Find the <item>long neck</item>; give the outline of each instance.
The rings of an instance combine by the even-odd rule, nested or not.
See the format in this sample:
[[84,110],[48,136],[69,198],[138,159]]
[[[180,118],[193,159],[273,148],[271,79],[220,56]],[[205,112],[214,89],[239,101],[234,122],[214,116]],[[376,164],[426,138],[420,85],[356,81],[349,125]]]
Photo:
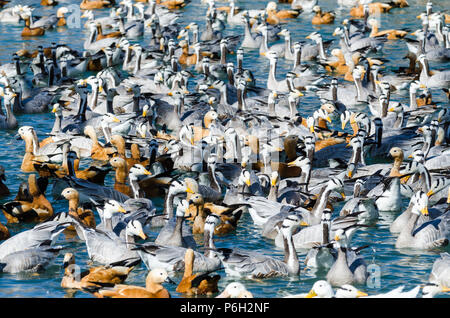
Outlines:
[[164,206],[164,210],[163,214],[167,216],[169,220],[173,218],[173,204],[175,196],[171,190],[169,189],[166,196]]
[[325,60],[326,59],[327,59],[324,49],[323,42],[324,41],[320,38],[318,41],[319,51],[320,58]]
[[401,128],[403,126],[404,118],[404,113],[402,112],[398,114],[397,113],[397,118],[394,124],[394,128]]
[[272,116],[276,116],[275,108],[275,104],[276,104],[274,100],[270,100],[268,103],[269,114]]
[[95,145],[99,145],[97,135],[95,132],[95,130],[91,132],[88,132],[88,137],[92,140],[92,144]]
[[208,173],[210,181],[210,187],[219,192],[221,192],[221,189],[218,183],[215,173],[215,165],[208,165]]
[[127,232],[126,233],[126,244],[128,248],[133,248],[134,246],[135,241],[134,237],[135,236]]
[[294,100],[289,100],[289,103],[290,115],[292,121],[297,113],[296,101]]
[[115,178],[115,182],[119,184],[125,184],[128,177],[128,174],[126,164],[125,165],[120,167],[116,168]]
[[428,79],[430,76],[430,72],[429,65],[427,60],[422,60],[422,67],[423,65],[422,74],[424,74]]
[[242,152],[240,139],[238,135],[239,134],[235,134],[235,138],[233,142],[234,150],[235,157],[234,157],[239,163],[242,158]]
[[76,197],[69,200],[69,212],[75,213],[76,214],[78,209],[79,203],[79,199],[80,198]]
[[97,36],[103,36],[102,28],[101,25],[97,25],[97,29],[96,27],[97,31]]
[[61,129],[61,116],[63,116],[59,113],[56,113],[55,115],[55,119],[53,127],[51,133],[54,134],[59,133]]
[[344,28],[344,32],[341,38],[343,39],[345,45],[348,50],[350,49],[349,30],[347,28]]
[[311,212],[312,215],[318,218],[322,216],[322,212],[325,208],[331,191],[328,187],[329,186],[324,186],[319,194],[318,199],[315,204]]
[[332,99],[333,101],[337,101],[337,85],[331,85],[331,89],[330,87],[331,91]]
[[131,189],[132,189],[133,195],[134,198],[137,199],[141,197],[141,192],[137,178],[132,176],[133,175],[129,175],[129,181]]
[[75,169],[75,162],[71,159],[66,159],[66,162],[68,174],[69,176],[74,177],[76,176]]
[[377,147],[381,147],[382,142],[383,138],[383,125],[381,121],[379,124],[380,125],[375,125],[375,141],[377,145]]
[[195,64],[197,68],[198,67],[200,66],[201,57],[200,50],[196,50],[194,54],[195,54],[196,60]]
[[95,42],[96,34],[96,30],[93,29],[90,34],[89,39],[89,44],[91,44]]
[[133,97],[133,112],[138,113],[140,110],[139,106],[139,102],[140,96],[138,95],[134,96]]
[[234,86],[235,84],[233,70],[232,68],[227,68],[227,78],[230,85]]
[[375,37],[378,32],[379,28],[378,30],[378,26],[377,24],[373,24],[372,27],[371,34],[370,32],[370,37]]
[[416,97],[416,91],[412,90],[410,90],[410,110],[417,110],[418,107]]
[[426,193],[430,190],[431,186],[431,176],[429,172],[426,168],[424,168],[420,175],[422,179],[422,190]]
[[249,20],[247,19],[246,18],[246,23],[244,25],[244,38],[248,38],[253,39],[253,37],[251,33]]
[[327,222],[323,222],[322,226],[323,228],[322,244],[328,244],[329,242],[329,224]]
[[388,101],[383,101],[380,106],[381,106],[380,112],[381,118],[385,118],[387,116],[388,108]]
[[113,231],[112,220],[112,218],[108,217],[110,218],[105,218],[104,221],[105,226],[105,230],[111,232]]
[[352,156],[349,162],[355,164],[355,166],[360,162],[361,154],[361,149],[362,148],[358,147],[353,150]]
[[40,149],[39,144],[38,138],[35,132],[33,132],[33,139],[32,137],[33,145],[33,152],[36,156],[38,154]]
[[291,39],[290,35],[287,35],[285,38],[285,54],[286,56],[291,58],[293,55],[291,44]]
[[131,20],[132,19],[134,18],[133,6],[131,4],[127,6],[127,19]]
[[55,74],[55,70],[53,65],[52,63],[49,67],[48,84],[49,87],[54,85]]
[[246,111],[246,106],[244,94],[244,90],[239,88],[237,90],[238,108],[238,109],[242,111]]
[[182,236],[182,232],[183,220],[184,222],[183,217],[178,217],[177,215],[176,219],[176,223],[174,228],[173,233],[170,237],[170,240],[172,245],[178,246],[182,245],[182,240],[183,242]]
[[81,118],[81,121],[84,122],[86,121],[87,102],[87,97],[85,93],[81,93],[80,96],[80,105],[79,109],[78,114]]
[[9,100],[9,102],[5,102],[5,107],[7,119],[8,126],[12,127],[16,125],[17,124],[17,120],[12,110],[12,104]]
[[363,89],[361,79],[359,78],[354,78],[354,82],[356,87],[357,93],[357,97],[358,101],[362,101],[363,99],[362,93]]
[[178,117],[179,115],[180,117],[183,112],[184,114],[184,99],[183,97],[179,97],[181,98],[177,99],[176,109]]
[[220,64],[225,65],[226,63],[226,54],[227,49],[225,45],[223,45],[221,46],[220,55]]
[[237,71],[238,73],[242,73],[243,71],[243,57],[239,55],[238,54],[237,61]]
[[134,73],[135,75],[138,71],[142,70],[141,69],[142,53],[139,53],[136,58],[135,69],[134,68]]
[[106,143],[109,143],[111,140],[111,128],[109,128],[108,124],[104,122],[101,123],[103,134],[104,137],[105,135],[105,139]]
[[390,175],[393,176],[398,174],[400,170],[402,162],[403,162],[403,154],[394,159],[394,163],[392,168],[391,171]]
[[93,93],[91,98],[91,102],[90,103],[91,109],[95,109],[97,105],[98,99],[98,87],[97,85],[93,85],[92,87]]
[[[302,167],[301,176],[302,176],[301,183],[304,183],[303,190],[307,192],[308,192],[308,186],[310,181],[311,175],[311,165],[307,165]],[[312,161],[311,158],[310,160]]]
[[301,65],[301,51],[302,53],[301,49],[296,51],[295,52],[295,56],[294,69],[299,66]]
[[222,85],[220,88],[220,98],[221,96],[220,104],[229,105],[228,98],[227,88],[226,85]]
[[268,82],[272,82],[274,83],[276,82],[276,78],[275,76],[276,72],[277,62],[276,60],[270,61],[270,66],[268,78]]
[[428,135],[425,137],[424,143],[422,149],[421,149],[424,155],[425,160],[432,146],[432,137]]
[[193,32],[193,37],[192,44],[195,44],[199,42],[199,34],[198,29],[194,29]]
[[409,241],[414,239],[414,236],[413,238],[412,233],[414,229],[418,219],[419,219],[419,215],[415,213],[410,213],[410,217],[408,221],[401,231],[397,240],[400,241],[405,240]]
[[26,137],[25,140],[25,152],[28,153],[33,153],[34,149],[33,144],[34,143],[32,138],[28,137]]
[[339,265],[340,268],[347,268],[349,271],[348,265],[346,249],[346,247],[343,247],[339,246],[338,249],[338,253],[337,260],[334,262]]
[[18,58],[16,58],[15,61],[15,66],[16,74],[19,75],[17,76],[22,75],[21,72],[20,63]]
[[297,254],[295,249],[294,246],[292,234],[290,231],[289,233],[284,236],[283,235],[284,249],[284,261],[288,266],[288,270],[290,273],[295,275],[299,273],[300,267],[298,260]]
[[178,64],[176,59],[171,58],[171,67],[173,71],[174,72],[178,72]]
[[210,230],[205,230],[204,233],[204,247],[209,249],[207,249],[205,250],[204,255],[207,257],[212,257],[213,255],[213,253],[211,249],[215,249],[215,245],[213,239],[213,232],[208,231]]
[[269,200],[274,201],[276,202],[278,197],[278,185],[274,185],[276,186],[271,186],[270,191],[268,197]]
[[125,69],[126,69],[128,64],[130,63],[131,57],[131,50],[128,45],[125,50],[125,56],[123,61],[123,65],[122,68]]
[[114,114],[113,105],[113,98],[109,97],[108,99],[107,97],[106,105],[106,109],[107,113]]
[[264,32],[262,33],[263,39],[261,43],[262,48],[264,52],[265,52],[269,51],[268,44],[268,39],[267,32]]

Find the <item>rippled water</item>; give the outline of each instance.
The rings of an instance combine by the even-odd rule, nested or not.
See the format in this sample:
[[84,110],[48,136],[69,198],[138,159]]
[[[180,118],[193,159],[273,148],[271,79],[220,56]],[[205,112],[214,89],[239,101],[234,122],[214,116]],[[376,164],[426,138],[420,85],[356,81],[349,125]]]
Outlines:
[[[399,251],[394,248],[395,238],[389,231],[389,225],[396,215],[389,213],[381,214],[381,219],[375,227],[357,231],[353,239],[353,245],[358,246],[370,243],[372,247],[362,252],[368,264],[374,263],[381,267],[380,287],[357,286],[371,294],[388,291],[400,285],[406,285],[406,291],[427,281],[433,262],[438,256],[437,252],[424,252],[416,253],[406,250]],[[69,293],[59,286],[63,273],[62,266],[63,252],[45,272],[37,274],[0,274],[0,297],[92,297],[84,292]],[[69,29],[65,28],[55,31],[47,31],[44,37],[28,39],[21,39],[22,26],[5,24],[0,24],[0,63],[10,62],[12,54],[21,48],[34,49],[39,45],[49,46],[51,42],[64,43],[81,50],[88,34],[85,29]],[[6,168],[7,184],[12,194],[8,197],[2,198],[1,203],[13,199],[21,182],[26,181],[28,176],[19,169],[24,151],[24,142],[14,139],[16,131],[0,131],[0,142],[2,146],[0,156],[0,164]],[[249,215],[244,215],[235,234],[217,238],[216,247],[239,247],[245,249],[251,249],[283,259],[283,252],[275,247],[272,241],[260,237],[260,228],[254,225]],[[316,280],[324,278],[327,273],[315,273],[311,271],[303,271],[298,279],[273,279],[257,282],[248,280],[244,282],[248,289],[257,297],[278,297],[290,293],[307,292]],[[343,19],[348,18],[348,9],[336,10],[336,24],[313,27],[310,23],[313,14],[303,12],[296,20],[290,20],[286,27],[290,30],[293,41],[309,41],[304,38],[313,31],[319,31],[325,40],[337,39],[331,36],[335,28]],[[410,7],[401,9],[393,9],[392,13],[381,15],[381,30],[389,28],[406,28],[411,31],[421,28],[420,20],[416,19],[417,14],[424,11],[427,0],[409,0]],[[252,69],[257,80],[257,85],[264,86],[267,80],[268,60],[258,55],[258,50],[246,50],[244,67]],[[385,65],[387,72],[391,67],[407,66],[407,60],[403,59],[407,51],[406,45],[400,41],[390,41],[385,44],[383,53],[378,55],[390,59]],[[30,125],[34,127],[40,139],[51,130],[54,118],[51,113],[31,115],[17,115],[19,126]],[[185,14],[179,21],[182,26],[194,21],[203,26],[206,6],[198,0],[193,1],[181,11]],[[74,252],[78,264],[86,268],[87,256],[85,244],[74,240],[66,241],[62,235],[59,243],[67,247],[66,252]],[[310,115],[318,106],[318,99],[311,93],[306,93],[300,102],[299,110],[302,115]],[[128,284],[144,285],[144,280],[147,270],[143,264],[132,271],[127,280]],[[31,1],[11,1],[11,5],[19,3],[36,6],[35,14],[44,15],[55,12],[53,8],[41,8],[38,0]],[[267,1],[253,0],[236,2],[240,8],[263,9]],[[324,11],[334,10],[337,2],[330,0],[319,0]],[[291,65],[280,58],[277,78],[290,69]],[[67,201],[52,202],[55,212],[67,211]],[[448,0],[434,0],[433,7],[434,11],[444,10]],[[438,102],[446,102],[442,90],[433,90],[433,101]],[[32,225],[12,225],[9,230],[14,234],[32,227]],[[224,271],[218,287],[222,289],[236,278],[226,277]],[[230,34],[243,33],[243,27],[227,27],[225,33]],[[429,63],[432,68],[448,68],[449,64]],[[393,99],[407,102],[407,96],[393,94]],[[167,286],[173,297],[181,297],[175,290],[175,286]],[[106,15],[108,10],[96,10],[96,17]],[[113,185],[113,176],[111,173],[105,182],[109,185]],[[76,3],[80,1],[61,1],[59,6]],[[148,235],[154,237],[158,234],[147,228]],[[303,262],[305,255],[299,253],[300,262]],[[227,59],[235,62],[234,54]],[[4,217],[0,214],[0,222],[5,223]],[[287,8],[288,5],[279,4],[279,8]],[[149,40],[145,38],[138,42],[145,43]],[[162,210],[161,199],[158,206]],[[335,208],[338,214],[340,205]],[[338,45],[336,40],[332,48]],[[174,279],[181,280],[181,275]]]

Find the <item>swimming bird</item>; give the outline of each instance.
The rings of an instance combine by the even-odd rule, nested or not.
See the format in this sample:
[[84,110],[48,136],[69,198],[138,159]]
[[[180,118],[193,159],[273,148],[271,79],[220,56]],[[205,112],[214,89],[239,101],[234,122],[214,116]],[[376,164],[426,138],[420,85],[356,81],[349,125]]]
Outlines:
[[448,218],[450,214],[446,213],[432,220],[428,221],[416,226],[418,219],[421,214],[427,217],[428,213],[428,201],[426,196],[421,196],[421,198],[416,204],[412,206],[411,215],[408,221],[401,230],[399,235],[395,244],[395,248],[406,248],[425,249],[429,249],[448,245],[448,234],[449,236]]
[[82,0],[82,1],[80,4],[80,8],[84,10],[101,9],[111,5],[112,4],[110,1],[106,0]]
[[143,231],[141,223],[137,220],[130,221],[126,226],[125,233],[125,241],[113,233],[104,232],[93,228],[88,228],[81,223],[73,219],[72,221],[78,232],[83,234],[89,257],[93,261],[103,264],[109,264],[127,260],[133,262],[139,260],[139,256],[135,251],[131,250],[135,241],[133,237],[137,236],[143,239],[147,238]]
[[342,229],[338,229],[335,233],[335,239],[338,251],[338,255],[336,260],[328,272],[326,277],[329,283],[334,286],[339,286],[356,283],[361,284],[365,283],[368,276],[364,260],[354,252],[349,253],[348,248],[348,244],[346,230]]
[[[132,266],[123,266],[118,264],[93,267],[91,267],[87,270],[82,272],[77,268],[75,261],[75,255],[72,253],[65,253],[63,261],[64,275],[61,281],[61,287],[73,289],[81,289],[93,286],[100,286],[103,284],[122,284],[126,279],[134,267]],[[101,284],[97,285],[97,283]]]
[[81,223],[85,226],[91,228],[96,228],[96,223],[93,211],[79,206],[79,193],[76,189],[72,188],[67,188],[62,191],[61,196],[65,198],[65,199],[69,201],[69,207],[68,211],[69,215],[74,217]]
[[0,261],[4,258],[14,253],[28,250],[42,246],[52,245],[56,239],[70,224],[66,222],[62,223],[57,221],[48,221],[39,224],[28,230],[23,231],[12,236],[0,244]]
[[36,272],[43,271],[47,265],[56,258],[58,254],[63,248],[62,246],[49,246],[45,244],[41,244],[37,247],[31,248],[14,252],[13,252],[5,256],[0,259],[0,271],[7,273],[32,272]]
[[211,295],[218,292],[218,288],[217,284],[221,276],[219,275],[210,276],[209,273],[203,273],[201,274],[197,273],[193,274],[193,264],[195,256],[194,252],[191,248],[186,251],[184,262],[185,266],[183,277],[176,289],[177,292],[189,295]]
[[196,248],[197,245],[190,231],[186,230],[183,231],[183,228],[186,228],[186,225],[183,226],[185,214],[189,208],[189,204],[186,200],[182,200],[178,205],[176,211],[176,219],[169,219],[167,224],[160,230],[158,235],[154,242],[157,244],[167,246],[174,246]]
[[[145,243],[134,248],[137,252],[148,269],[151,269],[161,267],[170,272],[184,271],[184,259],[187,248],[182,247],[174,247],[159,245],[152,243]],[[221,261],[218,255],[215,251],[215,246],[213,240],[215,226],[219,223],[219,216],[212,214],[210,214],[205,222],[204,239],[204,254],[194,251],[195,256],[194,259],[193,272],[204,272],[213,271],[221,268]]]
[[94,288],[94,295],[99,298],[109,297],[112,298],[170,298],[171,296],[169,292],[162,285],[162,283],[167,282],[175,284],[169,277],[166,271],[162,269],[157,268],[152,270],[147,274],[145,287],[121,284],[117,284],[113,287],[98,288]]
[[29,198],[22,198],[2,204],[0,208],[7,219],[8,223],[31,222],[43,222],[49,219],[53,216],[54,210],[52,204],[45,198],[45,192],[48,182],[47,178],[41,178],[37,179],[35,174],[30,174],[28,178],[28,184],[25,189],[26,193]]
[[296,216],[289,216],[282,221],[281,230],[285,243],[284,249],[285,257],[284,261],[280,261],[271,257],[263,255],[257,252],[251,251],[246,251],[238,249],[220,248],[218,250],[226,273],[233,276],[259,278],[267,278],[281,276],[294,276],[299,275],[300,265],[299,266],[297,255],[293,247],[292,234],[295,229],[300,225],[300,218]]
[[334,22],[335,17],[334,13],[330,12],[322,12],[320,7],[316,5],[312,9],[312,11],[316,13],[315,14],[311,22],[313,24],[330,24]]

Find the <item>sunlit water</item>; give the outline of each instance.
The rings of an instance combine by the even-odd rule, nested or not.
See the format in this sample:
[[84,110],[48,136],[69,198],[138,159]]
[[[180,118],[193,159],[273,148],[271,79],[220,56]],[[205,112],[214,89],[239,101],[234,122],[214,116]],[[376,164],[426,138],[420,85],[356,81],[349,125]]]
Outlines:
[[[389,231],[389,225],[396,215],[391,213],[382,213],[381,218],[375,227],[360,230],[355,233],[352,245],[357,246],[370,244],[371,248],[362,251],[368,264],[374,263],[379,266],[381,275],[379,283],[372,286],[357,286],[370,294],[387,291],[404,284],[408,290],[427,281],[434,261],[438,256],[439,251],[414,253],[406,250],[395,250],[395,238]],[[89,293],[80,292],[70,293],[59,286],[64,272],[61,267],[64,252],[71,252],[75,254],[77,262],[83,269],[87,267],[88,258],[85,244],[76,240],[68,240],[62,235],[58,243],[64,245],[66,249],[45,272],[37,274],[0,274],[0,297],[92,297]],[[11,62],[11,54],[22,48],[36,49],[38,45],[49,46],[51,42],[64,43],[80,51],[88,34],[87,29],[76,29],[64,28],[53,31],[47,31],[44,37],[28,39],[21,39],[22,26],[5,24],[0,24],[0,63]],[[260,281],[245,280],[245,284],[255,297],[280,297],[290,293],[307,292],[315,281],[324,278],[327,273],[315,273],[309,270],[304,272],[303,262],[306,254],[298,253],[302,268],[301,277],[294,279],[279,278]],[[272,241],[260,237],[260,228],[254,225],[249,215],[244,215],[241,219],[236,233],[216,238],[216,247],[236,247],[253,250],[282,259],[283,251],[275,247]],[[24,150],[24,142],[15,140],[16,131],[0,131],[1,150],[0,163],[6,168],[7,184],[12,194],[0,202],[5,202],[14,198],[20,183],[27,180],[28,175],[19,170]],[[304,38],[313,31],[319,31],[325,40],[336,40],[332,33],[342,20],[349,17],[348,13],[349,9],[336,10],[337,19],[334,25],[312,26],[310,22],[312,17],[312,13],[302,13],[296,20],[291,20],[284,26],[290,30],[293,41],[309,41]],[[416,16],[425,9],[426,0],[409,0],[410,7],[402,9],[393,9],[392,13],[381,15],[381,30],[389,28],[404,28],[412,31],[422,27]],[[390,60],[385,64],[385,72],[394,67],[407,66],[407,60],[403,59],[408,49],[402,41],[390,41],[385,44],[383,53],[377,54]],[[265,86],[268,69],[268,60],[258,55],[258,50],[246,50],[244,67],[252,69],[259,86]],[[51,113],[31,115],[17,115],[19,126],[30,125],[34,127],[41,139],[51,130],[54,117]],[[194,21],[203,27],[206,5],[194,0],[182,11],[183,16],[179,21],[182,27]],[[299,111],[304,116],[311,114],[319,106],[319,102],[313,93],[307,92],[300,102]],[[144,285],[144,281],[147,270],[143,264],[133,270],[127,280],[128,284]],[[267,1],[253,0],[236,2],[240,8],[263,9]],[[43,8],[39,6],[39,0],[21,2],[37,7],[34,14],[43,15],[56,12],[55,8]],[[50,196],[51,184],[47,191],[56,213],[67,210],[67,201],[53,201]],[[278,79],[290,69],[291,63],[280,59],[277,74]],[[333,10],[337,7],[334,0],[320,0],[320,4],[325,11]],[[224,271],[219,271],[222,277],[219,283],[220,290],[236,278],[226,277]],[[12,235],[29,228],[34,225],[9,225]],[[441,90],[433,90],[433,101],[438,102],[446,102],[444,94]],[[243,34],[243,28],[239,26],[231,27],[227,26],[225,34]],[[446,0],[434,1],[434,11],[445,9]],[[182,297],[175,290],[175,285],[166,285],[173,297]],[[441,69],[448,68],[449,64],[430,63],[431,67]],[[393,94],[393,99],[407,102],[407,95]],[[95,10],[96,17],[106,15],[108,10]],[[152,239],[158,234],[152,229],[145,229]],[[80,2],[79,1],[61,1],[59,6]],[[106,180],[107,185],[113,185],[113,173]],[[227,60],[235,63],[235,55],[230,55]],[[138,42],[145,44],[150,40],[145,37]],[[157,200],[158,207],[162,211],[161,200]],[[280,4],[278,8],[287,8],[290,6]],[[0,214],[0,222],[5,223],[4,217]],[[176,282],[182,279],[180,275],[174,278]],[[338,42],[334,42],[331,48],[338,47]],[[339,213],[340,205],[335,208],[335,213]],[[202,243],[202,237],[198,237],[198,242]],[[12,0],[11,5],[20,2]]]

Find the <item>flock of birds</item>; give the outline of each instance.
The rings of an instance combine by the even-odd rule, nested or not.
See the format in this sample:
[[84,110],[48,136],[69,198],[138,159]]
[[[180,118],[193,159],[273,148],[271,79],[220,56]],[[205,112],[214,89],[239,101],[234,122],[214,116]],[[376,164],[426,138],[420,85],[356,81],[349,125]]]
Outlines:
[[[90,30],[82,51],[58,43],[15,52],[11,62],[0,66],[0,93],[3,103],[0,115],[0,129],[17,131],[17,138],[26,142],[20,170],[29,174],[28,182],[22,183],[14,200],[0,205],[8,224],[1,226],[0,271],[9,273],[44,271],[64,249],[60,237],[84,242],[89,259],[87,270],[80,272],[73,253],[64,253],[62,288],[78,289],[98,297],[171,297],[163,283],[173,283],[173,273],[184,273],[176,291],[187,296],[253,297],[242,279],[263,280],[301,275],[303,268],[326,271],[307,293],[286,297],[417,297],[430,297],[450,291],[450,255],[444,251],[450,240],[450,111],[448,102],[436,104],[431,94],[443,90],[450,100],[450,70],[430,69],[429,60],[436,65],[450,61],[449,14],[434,11],[431,1],[417,18],[422,23],[409,39],[405,30],[381,30],[377,15],[388,14],[395,18],[397,9],[409,6],[406,0],[385,3],[356,0],[337,0],[338,5],[349,11],[347,19],[338,23],[333,12],[323,12],[316,0],[292,0],[288,10],[280,10],[273,0],[260,10],[247,10],[243,3],[203,1],[206,22],[204,29],[194,22],[184,26],[177,23],[188,0],[152,0],[144,1],[84,0],[80,3],[82,27]],[[442,250],[424,284],[406,292],[403,285],[385,294],[369,296],[353,286],[364,286],[369,276],[365,259],[359,252],[369,246],[351,246],[354,232],[375,225],[383,212],[395,215],[389,230],[396,235],[395,249]],[[55,0],[41,0],[41,6],[58,6],[55,15],[36,17],[31,6],[2,4],[0,23],[24,24],[22,37],[38,37],[54,30],[67,28],[70,11]],[[261,230],[257,239],[267,239],[284,251],[284,259],[245,249],[217,247],[214,236],[232,241],[237,228],[248,226],[240,218],[246,213]],[[312,25],[336,24],[334,41],[324,41],[319,31],[309,34],[309,42],[291,42],[290,27],[299,15],[313,11]],[[390,57],[379,54],[387,41],[403,41],[408,49],[409,66],[385,73],[382,66]],[[48,137],[40,141],[33,126],[21,126],[14,114],[33,114],[51,111],[55,116]],[[246,50],[259,50],[259,54],[269,60],[266,86],[259,86],[251,69],[243,68]],[[145,287],[125,284],[129,273],[142,263],[148,270]],[[311,117],[301,111],[301,97],[308,93],[321,98]],[[292,63],[292,70],[277,80],[277,63],[281,58]],[[34,227],[11,236],[7,226],[16,223],[35,223]],[[47,188],[50,183],[53,200],[67,200],[68,210],[54,211]],[[237,279],[219,292],[220,270]],[[9,169],[0,168],[0,195],[11,194],[4,182]],[[394,100],[398,92],[409,92],[409,105]],[[240,25],[244,34],[226,35],[225,28]],[[157,239],[150,241],[145,230],[150,228],[158,231]],[[114,174],[114,187],[105,186],[107,174]],[[164,199],[162,214],[151,200]],[[304,263],[299,262],[298,254],[307,254]],[[410,199],[408,207],[401,205],[404,198]],[[328,127],[335,121],[342,129]],[[271,44],[283,37],[284,43]],[[352,132],[343,131],[349,123]],[[146,45],[136,43],[144,37]]]

